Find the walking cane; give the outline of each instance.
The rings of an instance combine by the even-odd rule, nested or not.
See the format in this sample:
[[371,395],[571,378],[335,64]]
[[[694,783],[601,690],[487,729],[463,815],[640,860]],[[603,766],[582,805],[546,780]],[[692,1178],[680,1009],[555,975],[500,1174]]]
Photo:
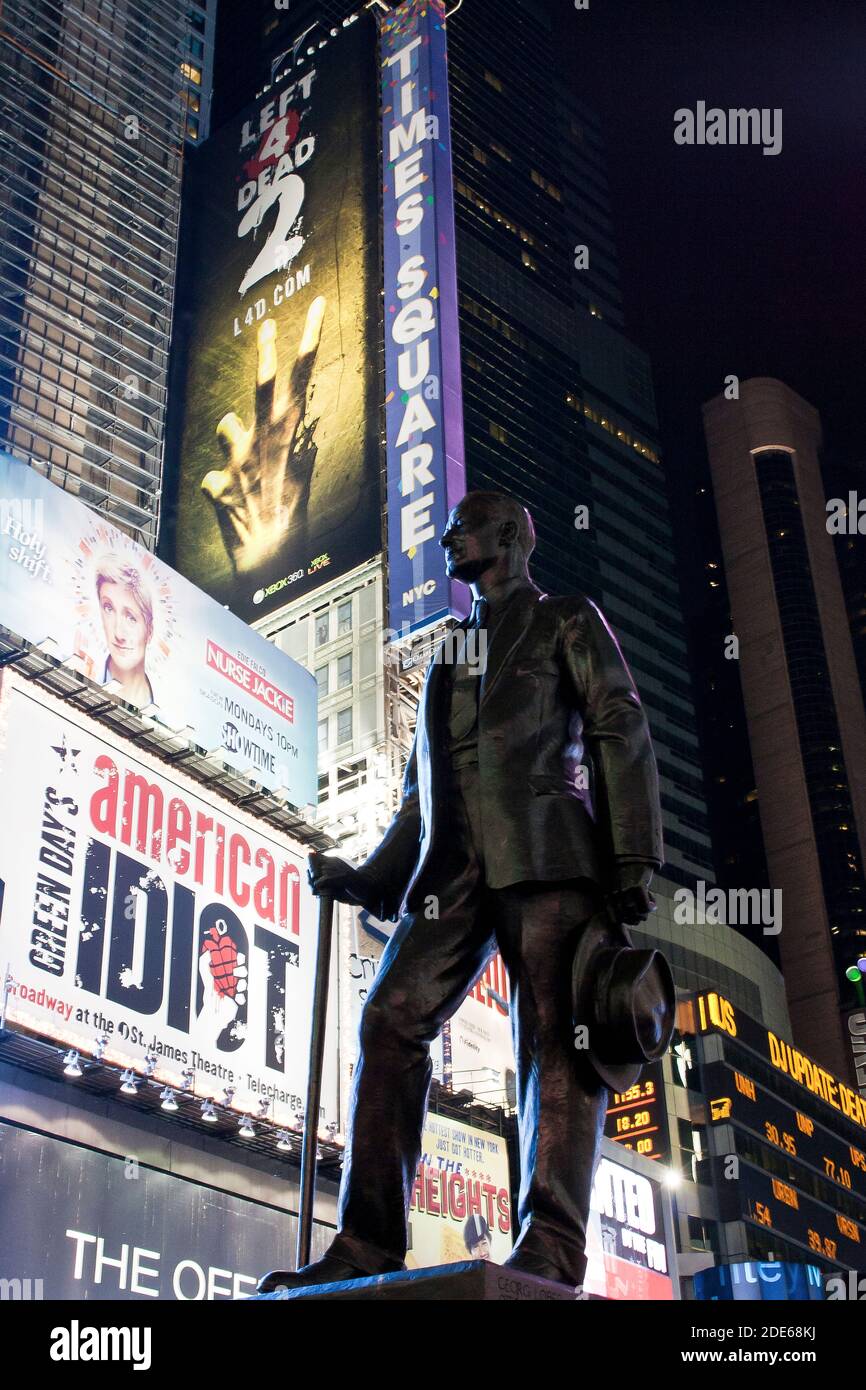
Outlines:
[[317,1138],[320,1103],[331,955],[334,897],[323,893],[319,899],[318,937],[312,1011],[311,1037],[301,1163],[299,1218],[297,1241],[297,1269],[309,1264],[317,1166]]

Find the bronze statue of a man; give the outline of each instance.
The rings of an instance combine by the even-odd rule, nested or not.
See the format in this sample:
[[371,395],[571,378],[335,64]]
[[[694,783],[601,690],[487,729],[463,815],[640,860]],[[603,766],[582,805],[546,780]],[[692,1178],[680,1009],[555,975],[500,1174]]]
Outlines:
[[620,923],[636,925],[654,908],[648,885],[663,857],[656,763],[641,702],[618,645],[598,608],[585,597],[549,598],[529,578],[528,562],[536,541],[531,516],[514,498],[492,492],[471,492],[453,509],[442,537],[449,574],[470,586],[475,604],[462,629],[487,633],[486,670],[468,657],[469,640],[451,646],[453,661],[433,659],[427,675],[400,806],[379,847],[359,869],[337,858],[311,856],[312,889],[399,920],[364,1008],[340,1196],[338,1233],[323,1258],[294,1273],[275,1271],[260,1282],[261,1292],[402,1270],[407,1246],[407,1210],[415,1178],[431,1075],[430,1044],[464,999],[498,946],[509,973],[520,1143],[519,1235],[508,1266],[577,1287],[584,1280],[587,1215],[610,1090],[586,1054],[575,1048],[571,965],[588,921],[605,908]]

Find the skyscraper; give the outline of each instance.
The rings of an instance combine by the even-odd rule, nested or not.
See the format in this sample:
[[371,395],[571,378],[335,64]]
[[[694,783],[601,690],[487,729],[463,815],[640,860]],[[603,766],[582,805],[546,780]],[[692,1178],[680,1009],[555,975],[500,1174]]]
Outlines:
[[558,78],[556,46],[545,6],[526,0],[476,0],[460,10],[449,27],[450,72],[467,475],[469,486],[507,490],[531,509],[540,536],[533,569],[540,586],[555,593],[582,589],[600,604],[618,634],[650,716],[660,768],[668,861],[665,874],[675,884],[711,875],[711,857],[685,639],[649,360],[625,335],[599,123]]
[[146,8],[121,0],[86,0],[52,5],[6,0],[0,19],[0,204],[5,230],[0,256],[0,439],[9,451],[73,492],[149,548],[155,544],[159,513],[168,352],[171,329],[184,138],[188,119],[191,18],[202,24],[200,85],[204,68],[205,9],[186,0],[157,0]]
[[739,659],[770,881],[783,895],[783,927],[779,941],[795,1041],[834,1073],[857,1081],[845,1015],[863,1005],[846,973],[866,951],[866,721],[820,474],[821,428],[816,410],[780,381],[759,378],[739,383],[739,398],[717,397],[704,406],[704,420],[732,611],[739,644]]

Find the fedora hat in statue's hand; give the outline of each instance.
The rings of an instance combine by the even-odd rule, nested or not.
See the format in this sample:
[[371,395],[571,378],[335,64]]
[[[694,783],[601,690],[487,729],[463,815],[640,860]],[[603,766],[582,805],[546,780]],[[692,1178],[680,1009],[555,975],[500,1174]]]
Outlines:
[[617,923],[603,910],[588,920],[577,943],[572,972],[572,1000],[574,1029],[585,1027],[588,1040],[587,1057],[605,1085],[620,1093],[637,1082],[643,1065],[664,1056],[671,1041],[675,1019],[675,988],[670,966],[659,949],[635,949],[625,926]]

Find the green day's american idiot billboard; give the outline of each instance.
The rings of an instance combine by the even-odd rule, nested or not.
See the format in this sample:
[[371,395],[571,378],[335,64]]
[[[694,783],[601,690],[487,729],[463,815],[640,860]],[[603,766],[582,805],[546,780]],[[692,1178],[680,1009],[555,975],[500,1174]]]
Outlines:
[[469,609],[467,588],[448,579],[439,540],[449,511],[465,493],[465,475],[445,20],[442,0],[408,0],[386,16],[380,14],[382,106],[384,311],[390,628],[399,636],[431,627],[449,615],[464,616]]
[[[0,816],[0,962],[9,977],[6,1022],[92,1055],[97,1039],[106,1039],[104,1061],[142,1071],[148,1053],[156,1060],[155,1080],[180,1087],[184,1070],[194,1070],[194,1096],[222,1099],[225,1087],[234,1089],[233,1107],[255,1115],[262,1100],[269,1103],[267,1119],[287,1125],[303,1107],[316,933],[315,903],[306,886],[304,848],[251,818],[7,670],[0,685],[0,778],[5,789]],[[327,1049],[322,1122],[338,1122],[335,1046]]]
[[209,752],[218,750],[222,760],[270,790],[282,788],[295,808],[316,803],[317,789],[315,730],[317,701],[314,677],[276,647],[90,509],[22,463],[0,451],[0,624],[36,647],[50,641],[52,656],[73,665],[85,676]]
[[376,555],[382,549],[377,366],[380,320],[375,23],[365,14],[309,57],[303,44],[288,75],[208,139],[192,162],[188,313],[182,315],[185,365],[179,458],[167,458],[166,485],[170,498],[162,554],[184,575],[247,621],[253,621]]

